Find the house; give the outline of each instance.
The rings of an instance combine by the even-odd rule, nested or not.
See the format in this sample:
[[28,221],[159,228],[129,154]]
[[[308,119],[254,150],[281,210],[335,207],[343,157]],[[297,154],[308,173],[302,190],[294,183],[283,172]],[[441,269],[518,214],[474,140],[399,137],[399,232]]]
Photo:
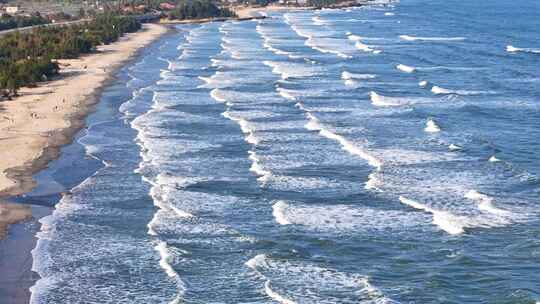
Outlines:
[[139,5],[135,7],[135,10],[138,12],[145,12],[147,10],[147,6],[145,5]]
[[15,14],[19,12],[20,8],[19,6],[6,6],[5,9],[6,13],[11,14]]
[[164,2],[159,5],[159,7],[163,10],[172,10],[176,8],[176,6],[172,4],[165,2]]

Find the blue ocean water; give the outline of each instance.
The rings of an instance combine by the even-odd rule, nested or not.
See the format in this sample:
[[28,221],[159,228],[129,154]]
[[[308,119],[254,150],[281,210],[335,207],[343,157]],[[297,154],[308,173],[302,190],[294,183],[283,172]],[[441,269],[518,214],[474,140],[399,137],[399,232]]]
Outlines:
[[536,303],[540,300],[539,183],[540,67],[539,4],[533,1],[405,1],[340,10],[273,12],[267,20],[183,25],[153,45],[119,74],[119,81],[105,92],[98,110],[88,121],[89,127],[77,138],[96,171],[60,199],[52,216],[45,217],[34,254],[34,269],[42,277],[32,289],[32,303]]

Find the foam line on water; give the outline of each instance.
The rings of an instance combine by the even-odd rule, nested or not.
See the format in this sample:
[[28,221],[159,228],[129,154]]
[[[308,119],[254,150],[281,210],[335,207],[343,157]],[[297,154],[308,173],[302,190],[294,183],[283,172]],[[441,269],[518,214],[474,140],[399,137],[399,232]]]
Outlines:
[[493,198],[485,194],[479,192],[475,190],[470,190],[463,196],[478,203],[478,208],[483,211],[496,215],[501,216],[506,216],[510,215],[510,212],[496,207],[493,204]]
[[341,144],[343,149],[351,154],[359,157],[367,161],[369,165],[370,165],[378,169],[380,169],[382,165],[381,161],[375,157],[369,154],[365,151],[358,147],[353,144],[344,137],[333,132],[324,127],[315,116],[311,113],[305,113],[309,121],[305,126],[308,130],[318,131],[320,135],[329,139],[335,140]]
[[464,218],[458,216],[446,211],[436,210],[426,205],[408,198],[401,196],[399,198],[400,202],[411,207],[415,209],[421,210],[432,214],[433,219],[433,223],[441,229],[448,233],[453,235],[460,234],[464,233],[465,224],[464,223]]
[[252,162],[252,164],[249,170],[257,175],[259,181],[264,182],[268,180],[271,176],[272,175],[270,171],[264,169],[262,165],[261,164],[261,160],[257,155],[255,151],[248,151],[249,157],[249,158]]
[[160,259],[159,264],[161,268],[165,271],[168,276],[176,281],[178,291],[179,290],[183,292],[179,293],[173,300],[168,303],[171,304],[179,304],[186,289],[186,285],[172,266],[174,260],[174,256],[170,252],[167,246],[167,242],[159,241],[157,245],[153,248],[160,254]]
[[512,53],[523,52],[527,53],[540,54],[540,48],[521,48],[515,47],[511,45],[509,45],[506,47],[506,51]]
[[437,41],[442,42],[447,41],[445,42],[458,41],[463,41],[467,39],[464,37],[421,37],[406,35],[400,35],[399,38],[406,41]]
[[267,281],[266,283],[265,281],[265,291],[268,296],[278,302],[284,304],[297,304],[294,301],[287,299],[271,289],[270,282],[271,281]]
[[442,95],[454,94],[459,95],[474,95],[489,94],[493,94],[496,92],[488,91],[481,91],[461,90],[452,90],[448,89],[438,86],[432,86],[431,90],[433,94]]
[[352,58],[353,56],[344,53],[330,48],[326,48],[320,45],[316,45],[314,38],[310,38],[305,41],[305,45],[309,47],[322,53],[326,53],[333,54],[341,58],[348,59]]
[[265,281],[264,284],[265,293],[271,298],[280,303],[288,304],[299,303],[330,303],[336,300],[328,295],[335,292],[347,297],[349,302],[361,300],[371,303],[395,303],[394,301],[385,296],[383,292],[372,284],[367,276],[346,272],[341,272],[337,270],[323,267],[306,261],[301,261],[274,259],[264,254],[258,254],[244,264]]
[[313,34],[309,34],[303,31],[294,24],[290,26],[291,28],[297,35],[306,39],[304,43],[307,46],[313,49],[322,53],[328,53],[333,54],[339,57],[347,59],[351,58],[353,57],[340,51],[329,48],[326,48],[322,46],[317,44],[314,39],[316,38]]

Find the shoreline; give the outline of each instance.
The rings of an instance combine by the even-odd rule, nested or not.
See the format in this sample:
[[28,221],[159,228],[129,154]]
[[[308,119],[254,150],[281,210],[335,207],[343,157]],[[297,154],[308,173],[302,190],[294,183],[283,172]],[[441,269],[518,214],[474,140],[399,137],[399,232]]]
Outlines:
[[100,90],[122,65],[136,55],[137,51],[167,32],[164,26],[147,23],[140,32],[127,34],[115,43],[98,47],[98,51],[93,54],[85,55],[77,59],[59,60],[61,67],[60,76],[53,80],[39,84],[34,88],[21,88],[19,97],[0,103],[0,142],[13,148],[0,151],[0,197],[16,196],[31,190],[35,184],[31,176],[45,167],[48,162],[58,156],[59,148],[69,142],[75,133],[83,127],[85,118],[91,111],[92,107],[96,102]]
[[[156,24],[144,24],[142,30],[135,33],[127,34],[114,43],[98,47],[98,52],[82,56],[78,59],[60,60],[62,68],[59,76],[50,81],[38,84],[36,88],[23,88],[20,92],[20,96],[12,100],[0,103],[0,143],[11,148],[0,150],[0,272],[4,274],[1,281],[0,298],[14,304],[27,303],[30,297],[29,287],[33,285],[37,275],[31,271],[32,263],[31,252],[37,241],[35,234],[39,229],[39,219],[51,213],[54,208],[35,205],[30,198],[25,198],[25,194],[33,190],[36,185],[34,175],[46,168],[50,162],[60,156],[62,148],[72,143],[79,131],[84,128],[88,116],[94,111],[103,90],[114,78],[120,69],[136,57],[144,48],[170,31],[169,27]],[[17,202],[10,203],[9,199],[18,197]]]
[[[11,148],[0,150],[0,199],[23,194],[32,190],[35,185],[33,175],[46,167],[49,162],[59,156],[61,147],[71,142],[75,134],[84,127],[85,119],[98,101],[98,96],[101,90],[111,79],[121,66],[133,58],[141,49],[168,32],[168,28],[162,25],[144,24],[142,30],[136,33],[127,34],[115,43],[98,47],[97,53],[85,55],[80,58],[59,61],[62,68],[58,77],[50,81],[38,84],[36,88],[21,88],[19,97],[0,103],[0,144]],[[18,204],[9,204],[3,203],[0,215],[0,222],[5,221],[13,225],[13,213],[17,212]],[[0,225],[0,236],[8,231]],[[18,220],[25,220],[29,215],[18,216]]]

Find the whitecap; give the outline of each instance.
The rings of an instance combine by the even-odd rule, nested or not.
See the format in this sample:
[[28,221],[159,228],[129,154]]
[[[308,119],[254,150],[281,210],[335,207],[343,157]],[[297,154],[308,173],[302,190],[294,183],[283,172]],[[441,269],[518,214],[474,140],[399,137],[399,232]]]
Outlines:
[[464,196],[464,197],[472,200],[478,202],[478,208],[483,211],[493,214],[501,216],[507,216],[511,213],[509,211],[503,210],[494,206],[493,203],[493,198],[492,198],[485,194],[479,193],[478,191],[474,190],[469,190]]
[[427,212],[432,214],[433,218],[433,223],[441,229],[452,235],[464,233],[465,223],[466,218],[458,216],[446,211],[442,211],[433,209],[428,206],[413,200],[400,196],[399,198],[400,202],[413,208]]
[[252,162],[252,165],[249,170],[253,172],[260,177],[258,179],[261,181],[265,181],[266,180],[271,176],[271,172],[268,171],[264,169],[260,163],[261,161],[260,159],[254,151],[248,151],[249,157],[249,158]]
[[496,92],[488,91],[482,91],[462,90],[452,90],[440,87],[441,86],[433,86],[431,90],[434,94],[441,95],[453,94],[462,95],[472,95],[489,94],[493,94]]
[[277,223],[281,225],[288,225],[292,224],[287,218],[286,213],[289,206],[288,205],[285,201],[278,201],[272,206],[273,210],[273,215]]
[[383,96],[371,90],[370,94],[370,98],[373,105],[376,106],[381,107],[398,106],[402,105],[402,104],[398,102],[396,98]]
[[400,35],[399,38],[406,41],[462,41],[466,39],[465,37],[419,37],[407,35]]
[[376,78],[376,75],[372,74],[368,74],[352,73],[347,71],[343,71],[341,77],[343,80],[360,79],[364,80],[367,79],[371,79]]
[[490,157],[488,161],[491,162],[500,162],[501,160],[499,159],[494,155]]
[[369,165],[380,169],[382,165],[381,161],[361,148],[355,145],[348,140],[342,136],[335,133],[329,130],[320,124],[319,120],[311,113],[307,113],[306,115],[310,121],[304,126],[309,130],[318,131],[321,136],[334,140],[340,143],[343,149],[351,154],[359,157],[367,161]]
[[511,45],[509,45],[506,47],[506,51],[509,52],[513,53],[520,52],[532,53],[536,54],[540,54],[540,48],[521,48],[515,47]]
[[451,143],[448,147],[449,150],[453,151],[457,151],[462,150],[462,147],[458,145],[452,144]]
[[399,64],[395,67],[399,70],[408,73],[412,73],[416,71],[416,68],[411,66],[408,66],[403,64]]
[[431,119],[431,118],[427,120],[425,129],[424,130],[425,132],[432,133],[440,132],[441,130],[440,128],[433,119]]
[[355,44],[355,47],[360,50],[366,52],[373,52],[374,50],[369,46],[360,42],[361,41],[357,41]]

